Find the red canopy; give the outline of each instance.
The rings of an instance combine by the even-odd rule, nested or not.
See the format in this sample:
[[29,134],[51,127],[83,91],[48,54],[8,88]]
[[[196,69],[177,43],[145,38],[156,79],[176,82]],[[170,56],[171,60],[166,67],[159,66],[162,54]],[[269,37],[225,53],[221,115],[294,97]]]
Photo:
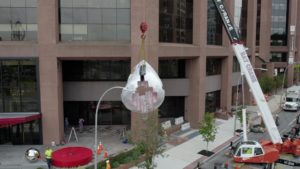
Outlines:
[[10,125],[15,125],[17,124],[24,123],[37,119],[41,118],[41,114],[39,113],[0,113],[0,128],[3,127]]

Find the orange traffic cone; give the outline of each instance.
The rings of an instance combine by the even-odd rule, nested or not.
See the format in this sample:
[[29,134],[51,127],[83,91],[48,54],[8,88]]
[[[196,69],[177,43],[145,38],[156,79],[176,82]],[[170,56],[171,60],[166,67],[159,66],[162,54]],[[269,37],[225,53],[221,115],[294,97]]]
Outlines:
[[109,160],[106,160],[106,169],[111,169],[110,163]]
[[97,153],[98,155],[101,154],[102,149],[103,151],[103,147],[101,143],[102,142],[100,142],[97,148]]
[[104,158],[108,158],[108,153],[105,149],[104,154]]

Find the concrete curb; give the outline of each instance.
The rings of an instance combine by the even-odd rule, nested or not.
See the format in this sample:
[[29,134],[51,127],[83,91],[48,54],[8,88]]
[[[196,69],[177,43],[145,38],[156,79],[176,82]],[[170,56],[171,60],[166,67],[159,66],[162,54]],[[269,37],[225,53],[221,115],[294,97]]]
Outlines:
[[195,168],[199,162],[200,164],[204,163],[212,158],[220,152],[224,150],[230,146],[230,142],[235,142],[241,139],[241,137],[239,136],[235,136],[226,141],[222,144],[218,146],[212,150],[214,153],[214,154],[208,157],[204,156],[203,156],[200,158],[196,160],[184,168],[185,169],[195,169]]

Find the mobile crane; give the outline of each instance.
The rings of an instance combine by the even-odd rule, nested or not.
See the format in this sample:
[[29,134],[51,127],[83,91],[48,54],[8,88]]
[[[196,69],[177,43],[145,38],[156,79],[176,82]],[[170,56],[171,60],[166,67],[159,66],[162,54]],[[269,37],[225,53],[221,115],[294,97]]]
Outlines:
[[[300,166],[300,164],[285,160],[280,159],[280,154],[285,153],[290,153],[299,156],[300,154],[300,139],[290,140],[292,139],[287,139],[283,142],[274,120],[271,112],[266,101],[248,56],[244,46],[241,42],[238,33],[237,33],[225,8],[224,4],[222,0],[213,0],[213,1],[222,20],[223,24],[231,42],[233,50],[235,54],[240,65],[241,71],[244,75],[251,90],[258,107],[261,113],[264,122],[271,139],[271,141],[263,141],[261,142],[244,140],[237,146],[233,156],[235,162],[256,163],[265,163],[269,164],[274,163],[280,163],[295,166]],[[245,112],[245,108],[243,111]]]

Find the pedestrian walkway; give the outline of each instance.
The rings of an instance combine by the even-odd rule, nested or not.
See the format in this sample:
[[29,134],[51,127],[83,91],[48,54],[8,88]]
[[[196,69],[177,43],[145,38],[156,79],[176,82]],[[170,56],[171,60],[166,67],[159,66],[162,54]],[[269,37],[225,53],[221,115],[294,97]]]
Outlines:
[[[156,169],[164,169],[168,168],[177,169],[194,169],[197,165],[198,162],[202,163],[206,161],[208,158],[197,153],[206,148],[206,144],[203,140],[202,135],[197,135],[186,141],[176,146],[171,148],[164,152],[163,156],[155,157],[154,162],[157,164]],[[234,135],[234,122],[235,116],[227,120],[216,119],[216,123],[218,126],[218,134],[217,132],[215,142],[209,143],[208,150],[215,152],[215,153],[224,149],[228,147],[231,141],[239,140],[239,136]],[[279,110],[281,110],[280,105],[281,94],[280,93],[270,97],[268,103],[270,110],[273,114],[278,113]],[[259,110],[257,106],[252,106],[247,106],[247,112],[258,112]],[[241,126],[238,120],[236,120],[236,126],[240,127]],[[130,169],[137,169],[137,167],[133,167]]]
[[[168,150],[164,152],[163,157],[161,156],[156,157],[154,160],[157,165],[156,169],[164,169],[168,168],[177,169],[182,169],[186,167],[195,162],[203,157],[203,156],[197,153],[206,148],[206,144],[200,134],[196,136],[183,143]],[[234,118],[230,118],[229,120],[223,120],[217,119],[218,128],[218,132],[216,136],[216,140],[208,145],[208,149],[211,150],[218,151],[216,150],[220,149],[224,147],[218,147],[221,145],[225,142],[233,138],[234,136]],[[132,167],[132,169],[137,169],[137,167]]]

